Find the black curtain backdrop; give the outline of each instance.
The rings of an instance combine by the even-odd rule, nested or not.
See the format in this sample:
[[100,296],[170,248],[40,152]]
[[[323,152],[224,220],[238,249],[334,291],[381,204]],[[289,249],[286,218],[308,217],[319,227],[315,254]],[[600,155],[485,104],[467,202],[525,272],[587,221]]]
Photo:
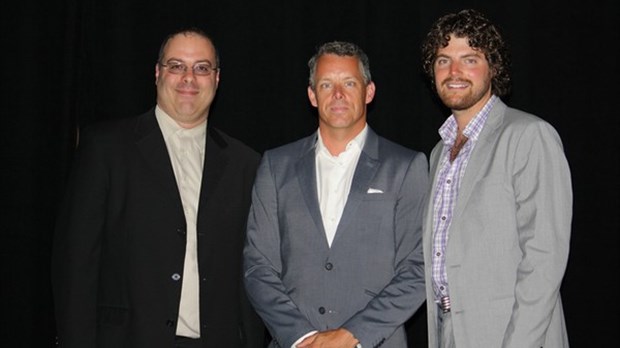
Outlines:
[[[1,251],[1,345],[13,347],[52,347],[55,333],[51,296],[49,263],[55,213],[63,190],[79,128],[104,119],[127,117],[146,111],[155,104],[154,69],[160,42],[166,34],[184,26],[199,26],[214,36],[222,58],[221,82],[210,122],[261,152],[311,133],[317,128],[316,115],[307,98],[307,61],[320,43],[337,39],[356,42],[368,53],[378,94],[370,109],[369,123],[380,135],[428,154],[438,139],[437,130],[449,113],[436,100],[420,70],[419,43],[433,21],[446,12],[471,7],[483,11],[502,27],[513,54],[513,94],[505,100],[512,106],[534,113],[552,123],[561,135],[572,171],[574,195],[574,213],[570,260],[561,290],[572,347],[614,346],[618,328],[618,225],[618,146],[612,143],[618,132],[618,114],[611,104],[618,95],[618,71],[619,17],[612,1],[391,1],[296,1],[292,0],[182,1],[22,1],[0,4],[2,97],[0,106],[2,154],[0,247]],[[426,346],[426,316],[421,310],[408,323],[411,347]]]

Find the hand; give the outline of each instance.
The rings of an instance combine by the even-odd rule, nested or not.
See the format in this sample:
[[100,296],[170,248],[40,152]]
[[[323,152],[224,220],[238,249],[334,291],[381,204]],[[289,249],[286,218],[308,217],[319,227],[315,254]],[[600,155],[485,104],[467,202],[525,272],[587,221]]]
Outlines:
[[298,344],[296,348],[354,348],[359,342],[348,330],[340,328],[338,329],[325,331],[317,333],[308,337]]

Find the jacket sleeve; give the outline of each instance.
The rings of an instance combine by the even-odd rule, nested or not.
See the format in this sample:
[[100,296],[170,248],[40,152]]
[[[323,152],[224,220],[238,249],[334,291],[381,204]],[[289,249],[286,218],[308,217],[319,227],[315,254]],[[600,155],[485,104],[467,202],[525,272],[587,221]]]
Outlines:
[[59,345],[64,348],[79,347],[96,347],[96,308],[100,257],[106,201],[107,176],[100,145],[86,132],[82,138],[73,167],[65,198],[58,215],[54,239],[52,258],[52,280]]
[[513,183],[517,209],[516,214],[519,245],[522,253],[522,258],[518,266],[516,283],[514,290],[515,301],[510,319],[504,338],[503,347],[543,347],[546,332],[556,305],[559,301],[559,291],[568,259],[572,211],[572,193],[569,167],[563,152],[561,141],[555,130],[546,122],[536,122],[529,125],[523,133],[519,142],[513,175]]
[[307,333],[316,330],[301,312],[287,293],[280,276],[282,269],[280,250],[280,234],[278,220],[278,208],[276,188],[273,173],[271,169],[269,152],[265,152],[258,169],[252,194],[252,203],[249,215],[246,242],[244,249],[244,280],[249,299],[269,330],[273,337],[281,347],[291,347],[296,340]]

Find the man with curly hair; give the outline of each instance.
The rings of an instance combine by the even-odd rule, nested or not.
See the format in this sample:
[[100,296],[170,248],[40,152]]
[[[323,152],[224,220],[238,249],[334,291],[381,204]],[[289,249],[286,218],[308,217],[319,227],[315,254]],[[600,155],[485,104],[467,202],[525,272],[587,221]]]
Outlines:
[[432,151],[430,162],[432,189],[424,225],[424,241],[429,337],[429,347],[568,347],[568,342],[559,290],[568,259],[572,211],[571,177],[560,139],[553,127],[538,117],[509,107],[500,99],[509,92],[510,83],[508,51],[497,27],[476,10],[464,10],[440,17],[432,26],[422,46],[423,66],[440,98],[453,113],[439,129],[441,140]]

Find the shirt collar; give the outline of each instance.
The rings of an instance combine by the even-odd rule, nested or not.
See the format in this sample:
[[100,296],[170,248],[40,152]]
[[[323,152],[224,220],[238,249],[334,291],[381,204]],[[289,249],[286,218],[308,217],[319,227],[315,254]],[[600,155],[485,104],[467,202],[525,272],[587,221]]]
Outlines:
[[[353,147],[361,151],[364,147],[368,132],[368,125],[366,124],[361,132],[354,138],[348,143],[345,149],[345,152]],[[320,131],[317,130],[317,135],[316,150],[317,154],[322,152],[328,154],[333,157],[329,152],[329,151],[324,144],[321,136]]]
[[[468,124],[463,131],[463,135],[469,139],[475,141],[477,140],[481,132],[492,107],[498,98],[494,94],[491,97],[483,107]],[[439,129],[439,133],[445,145],[452,145],[456,139],[458,127],[453,113],[443,124]]]
[[158,122],[163,135],[165,139],[169,139],[172,135],[177,135],[183,137],[187,137],[192,139],[200,143],[204,142],[206,131],[207,121],[195,127],[188,129],[182,127],[170,116],[158,106],[156,106],[155,111],[156,118]]

